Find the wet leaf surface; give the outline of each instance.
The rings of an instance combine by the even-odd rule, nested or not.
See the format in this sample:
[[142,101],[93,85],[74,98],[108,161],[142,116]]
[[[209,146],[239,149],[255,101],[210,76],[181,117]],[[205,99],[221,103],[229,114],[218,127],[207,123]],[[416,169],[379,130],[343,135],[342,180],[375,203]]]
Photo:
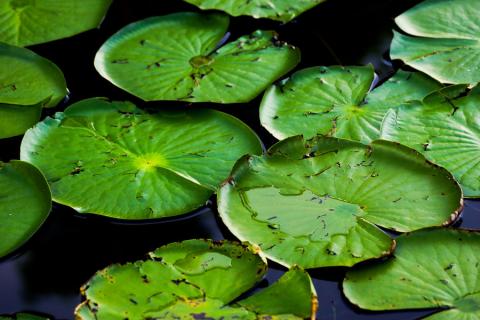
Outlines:
[[233,234],[243,241],[248,241],[259,246],[268,258],[287,266],[297,264],[307,268],[334,266],[350,266],[362,261],[389,255],[394,248],[394,241],[378,227],[403,232],[434,226],[447,225],[456,219],[462,207],[461,190],[450,174],[444,169],[431,164],[422,156],[413,150],[391,142],[378,140],[368,145],[351,141],[320,137],[308,141],[297,136],[275,144],[264,157],[255,156],[245,157],[237,162],[230,177],[220,190],[218,197],[218,207],[222,220]]
[[351,302],[363,308],[371,310],[388,310],[430,308],[449,308],[424,319],[468,319],[472,320],[480,319],[480,260],[478,253],[480,246],[480,236],[479,232],[451,229],[432,229],[434,230],[419,231],[397,237],[397,248],[393,257],[384,263],[361,267],[348,272],[343,285],[344,293]]
[[217,13],[203,14],[186,12],[150,18],[130,24],[113,35],[100,49],[95,58],[96,69],[102,76],[117,86],[146,101],[157,100],[176,100],[194,102],[238,103],[252,100],[274,81],[295,67],[301,59],[299,50],[279,40],[275,32],[258,30],[249,35],[241,37],[235,41],[223,45],[229,24],[228,16]]

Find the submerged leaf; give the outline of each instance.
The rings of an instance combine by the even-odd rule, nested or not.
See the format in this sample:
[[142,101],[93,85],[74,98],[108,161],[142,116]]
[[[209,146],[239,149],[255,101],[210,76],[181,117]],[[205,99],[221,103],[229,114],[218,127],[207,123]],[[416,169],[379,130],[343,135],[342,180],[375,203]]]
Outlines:
[[0,257],[4,257],[18,248],[24,243],[36,232],[46,219],[51,209],[51,195],[46,181],[42,174],[33,166],[27,163],[20,161],[12,161],[9,163],[0,162]]
[[448,229],[434,229],[411,233],[397,238],[397,247],[393,258],[384,263],[373,265],[366,265],[348,272],[343,284],[343,290],[348,299],[353,303],[364,309],[373,310],[391,310],[433,308],[449,308],[445,310],[423,319],[447,320],[465,319],[476,320],[480,319],[480,258],[478,254],[480,247],[480,233],[471,231]]
[[480,160],[480,113],[478,108],[480,104],[480,92],[479,87],[466,93],[466,86],[451,86],[430,95],[421,102],[410,103],[395,110],[391,110],[387,115],[382,126],[382,138],[400,142],[424,154],[426,158],[446,168],[452,173],[462,186],[465,197],[480,197]]
[[403,232],[434,226],[450,224],[456,219],[462,206],[462,194],[458,185],[446,170],[432,164],[415,151],[392,142],[377,140],[368,145],[351,141],[322,137],[305,140],[300,137],[293,137],[280,142],[272,147],[266,156],[245,157],[236,164],[230,177],[219,191],[218,206],[221,218],[232,233],[243,241],[248,241],[259,246],[267,257],[278,263],[289,266],[295,264],[308,268],[331,266],[350,266],[362,261],[390,254],[394,246],[394,241],[376,226]]
[[187,2],[197,6],[204,10],[208,10],[212,9],[221,10],[226,12],[233,16],[249,15],[255,18],[266,18],[279,21],[286,22],[290,21],[304,12],[312,8],[325,1],[326,0],[297,0],[293,1],[285,0],[184,0]]
[[41,316],[31,314],[27,313],[17,313],[17,314],[9,316],[4,315],[0,315],[0,320],[49,320],[49,318]]
[[54,107],[64,98],[67,93],[66,83],[62,72],[55,64],[27,49],[0,43],[0,138],[6,138],[22,134],[29,128],[39,121],[42,107]]
[[[150,255],[152,260],[140,261],[124,265],[114,265],[98,272],[81,290],[86,299],[76,310],[77,319],[122,319],[126,317],[132,320],[141,319],[182,319],[186,317],[196,319],[271,319],[271,315],[287,319],[315,318],[316,297],[308,274],[299,268],[292,268],[276,283],[264,290],[236,303],[231,302],[256,284],[265,275],[267,265],[252,246],[227,241],[217,242],[206,240],[188,240],[180,243],[174,243],[160,248]],[[184,268],[189,265],[196,270],[194,274]],[[203,261],[199,265],[197,259]]]
[[100,23],[105,15],[112,0],[1,0],[0,7],[0,41],[14,45],[25,46],[47,42],[71,36],[97,27]]
[[95,58],[96,69],[105,78],[117,86],[145,100],[177,100],[195,102],[212,102],[227,103],[248,102],[257,96],[270,84],[293,68],[300,60],[299,50],[279,40],[274,32],[266,31],[258,31],[222,46],[229,23],[229,18],[222,14],[175,13],[169,15],[149,18],[126,26],[110,38],[100,49]]
[[260,107],[260,119],[263,126],[273,135],[279,139],[302,134],[306,137],[312,137],[319,134],[360,141],[367,142],[378,138],[382,119],[389,108],[395,107],[408,101],[421,99],[430,93],[440,88],[440,84],[422,74],[400,71],[386,82],[374,90],[370,91],[374,77],[374,71],[372,66],[358,67],[346,67],[335,66],[331,67],[315,67],[302,70],[267,90]]
[[480,19],[477,18],[480,11],[480,2],[469,0],[428,0],[421,3],[394,19],[400,28],[412,36],[405,35],[395,32],[391,48],[391,59],[400,59],[410,66],[427,74],[441,82],[458,84],[465,83],[476,83],[480,81]]
[[252,130],[236,118],[214,110],[161,111],[150,115],[128,102],[111,102],[101,99],[88,99],[75,104],[66,109],[64,113],[57,113],[54,119],[48,118],[26,133],[21,148],[21,158],[38,166],[46,176],[51,186],[54,200],[72,207],[82,213],[93,213],[123,219],[145,219],[160,218],[187,213],[203,205],[226,177],[237,159],[247,153],[261,154],[261,144]]

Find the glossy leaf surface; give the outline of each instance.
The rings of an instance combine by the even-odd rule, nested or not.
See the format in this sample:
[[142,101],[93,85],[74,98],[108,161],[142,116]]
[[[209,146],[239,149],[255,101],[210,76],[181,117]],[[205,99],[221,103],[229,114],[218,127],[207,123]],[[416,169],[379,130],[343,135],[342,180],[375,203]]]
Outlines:
[[290,21],[302,13],[312,8],[325,1],[326,0],[298,0],[294,1],[284,0],[184,0],[187,2],[195,5],[204,10],[209,10],[213,9],[225,11],[226,12],[233,16],[247,15],[256,18],[266,18],[286,22]]
[[394,59],[400,59],[410,66],[427,74],[441,82],[457,84],[466,83],[476,83],[480,81],[480,21],[477,16],[480,9],[480,2],[468,0],[427,0],[412,8],[395,19],[398,26],[409,35],[394,32],[394,38],[392,42],[390,56]]
[[1,0],[0,5],[0,41],[14,45],[23,46],[27,46],[51,41],[71,36],[97,27],[100,23],[105,15],[112,0]]
[[433,80],[419,73],[400,71],[382,85],[370,91],[374,77],[374,71],[371,66],[359,67],[315,67],[298,71],[289,78],[269,88],[262,101],[260,109],[260,117],[262,125],[273,135],[279,139],[301,134],[308,138],[319,134],[360,141],[368,142],[379,137],[379,132],[382,120],[387,110],[408,101],[422,99],[428,94],[440,88],[440,84]]
[[146,113],[129,102],[110,102],[100,99],[88,99],[75,104],[66,109],[64,113],[57,113],[54,119],[48,118],[26,133],[21,148],[21,158],[38,166],[46,176],[51,186],[54,200],[72,207],[80,213],[93,213],[121,219],[147,219],[167,217],[187,213],[205,204],[208,199],[228,173],[236,160],[246,153],[261,153],[261,145],[256,135],[244,123],[229,115],[212,110],[163,111],[153,114]]
[[466,90],[465,86],[453,86],[434,93],[421,102],[409,104],[395,110],[391,110],[385,118],[382,128],[382,138],[396,141],[409,146],[424,154],[428,159],[446,168],[452,173],[462,186],[465,197],[480,197],[480,182],[477,178],[480,174],[480,163],[478,159],[480,155],[480,114],[479,110],[480,100],[480,92],[477,88],[471,91]]
[[51,197],[49,188],[45,179],[38,169],[27,163],[19,161],[12,161],[9,163],[4,163],[0,162],[0,257],[4,257],[18,248],[23,244],[36,232],[46,219],[51,209]]
[[344,293],[351,302],[365,309],[374,310],[390,310],[432,308],[450,308],[425,318],[435,320],[475,320],[480,319],[480,259],[478,255],[480,248],[480,235],[476,232],[448,229],[433,229],[435,230],[419,231],[397,238],[397,247],[393,258],[384,263],[371,266],[365,266],[348,272],[343,285]]
[[307,268],[331,266],[350,266],[364,260],[376,258],[390,254],[394,247],[394,241],[376,226],[403,232],[433,226],[450,224],[457,216],[462,205],[461,190],[450,174],[445,169],[434,166],[413,150],[391,142],[378,140],[369,145],[333,138],[317,137],[309,141],[297,136],[280,142],[272,147],[266,156],[245,157],[237,163],[230,177],[220,190],[218,197],[218,207],[222,219],[231,232],[240,239],[258,245],[269,259],[287,266],[297,264]]
[[[151,254],[151,260],[141,261],[124,265],[113,265],[99,272],[83,287],[82,291],[86,299],[76,310],[76,314],[79,319],[108,319],[129,317],[129,319],[161,318],[228,319],[268,319],[272,316],[278,316],[285,319],[299,319],[314,316],[316,299],[309,276],[300,268],[293,268],[276,283],[264,290],[236,303],[231,302],[258,282],[266,272],[266,264],[252,247],[231,242],[219,242],[196,240],[189,240],[180,243],[176,243],[160,248]],[[267,299],[274,294],[277,299]],[[290,290],[283,290],[286,286]]]
[[207,102],[230,103],[248,102],[259,94],[270,84],[293,68],[300,60],[299,50],[279,40],[274,32],[266,31],[258,31],[222,46],[224,37],[228,29],[229,18],[222,14],[175,13],[169,15],[149,18],[126,26],[110,38],[100,49],[95,58],[96,69],[105,78],[117,86],[144,100],[177,100],[195,102]]

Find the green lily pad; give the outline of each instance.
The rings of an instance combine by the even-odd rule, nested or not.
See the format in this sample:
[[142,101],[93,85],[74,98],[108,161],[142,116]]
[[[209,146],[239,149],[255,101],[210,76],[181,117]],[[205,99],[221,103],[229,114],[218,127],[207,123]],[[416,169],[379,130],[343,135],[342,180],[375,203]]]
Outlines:
[[72,207],[80,213],[93,213],[121,219],[147,219],[168,217],[187,213],[205,204],[214,191],[227,176],[235,161],[244,154],[251,153],[258,154],[262,151],[260,142],[252,130],[236,118],[214,110],[160,111],[154,114],[147,113],[128,102],[111,102],[101,99],[88,99],[68,107],[64,113],[57,113],[54,118],[48,118],[26,133],[21,148],[21,158],[39,167],[47,178],[55,201]]
[[460,183],[466,197],[480,197],[480,162],[476,159],[480,158],[480,132],[478,107],[480,103],[480,92],[479,88],[471,91],[465,96],[465,86],[453,86],[439,91],[429,96],[422,102],[411,103],[395,110],[391,110],[386,116],[382,128],[382,138],[400,142],[424,154],[427,159],[444,167],[450,171]]
[[427,74],[441,82],[457,84],[466,83],[476,83],[480,81],[480,21],[477,16],[480,9],[480,2],[469,0],[426,0],[396,18],[395,21],[401,29],[412,36],[405,35],[395,32],[391,47],[391,59],[400,59],[410,66]]
[[269,88],[262,101],[260,108],[260,119],[263,126],[278,139],[282,139],[301,134],[309,138],[319,134],[360,141],[367,142],[378,138],[382,120],[385,114],[389,109],[411,100],[421,99],[430,93],[440,88],[440,84],[422,74],[400,71],[386,82],[374,90],[370,91],[374,77],[374,68],[370,65],[361,67],[315,67],[302,70],[295,73],[289,78]]
[[449,308],[424,319],[447,320],[468,319],[473,320],[480,319],[480,258],[478,254],[480,247],[480,234],[476,232],[448,229],[434,229],[411,233],[397,238],[397,247],[393,258],[384,263],[362,267],[348,272],[343,284],[343,290],[348,299],[353,303],[364,309],[373,310],[391,310],[433,308]]
[[247,15],[256,18],[266,18],[283,22],[288,22],[295,18],[304,12],[312,8],[325,1],[326,0],[298,0],[294,1],[282,0],[184,0],[187,2],[195,5],[204,10],[214,9],[224,11],[233,16]]
[[230,177],[220,190],[218,196],[218,210],[223,221],[231,232],[240,239],[258,245],[269,259],[287,266],[297,264],[305,268],[333,266],[350,266],[368,259],[378,258],[390,254],[394,248],[394,241],[377,226],[397,231],[405,232],[432,226],[447,225],[456,219],[462,206],[462,194],[458,185],[448,171],[432,164],[416,151],[392,142],[377,140],[368,145],[357,142],[319,136],[308,141],[298,136],[281,141],[272,147],[265,156],[244,157],[236,164]]
[[9,163],[0,162],[0,257],[4,257],[12,252],[23,244],[36,232],[46,219],[51,209],[51,194],[45,179],[38,169],[27,163],[20,161],[12,161]]
[[2,22],[0,25],[0,42],[3,42],[19,46],[27,46],[51,41],[72,36],[79,33],[95,28],[99,25],[106,13],[112,1],[113,0],[6,0],[0,1],[0,19]]
[[0,315],[0,320],[48,320],[50,319],[45,317],[26,313],[19,313],[14,315],[8,316],[4,315]]
[[42,107],[54,107],[64,98],[67,93],[66,83],[62,72],[55,64],[27,49],[0,43],[0,138],[6,138],[22,134],[40,120],[41,110]]
[[270,31],[257,31],[218,48],[228,29],[229,17],[218,13],[205,14],[191,13],[176,13],[168,15],[150,18],[128,25],[110,38],[100,49],[95,58],[95,66],[100,74],[115,85],[144,100],[176,100],[194,102],[238,103],[250,101],[263,91],[270,84],[296,66],[300,60],[299,50],[277,39],[277,35]]
[[189,240],[172,244],[160,248],[150,255],[152,259],[123,265],[114,265],[98,272],[81,290],[86,299],[75,312],[78,319],[122,319],[126,317],[132,320],[141,319],[186,319],[268,319],[272,316],[279,316],[283,319],[296,319],[309,318],[314,315],[316,304],[316,297],[308,274],[297,267],[290,270],[276,283],[264,290],[236,303],[231,302],[256,284],[265,275],[267,265],[254,248],[249,245],[226,241],[220,242],[196,240]]

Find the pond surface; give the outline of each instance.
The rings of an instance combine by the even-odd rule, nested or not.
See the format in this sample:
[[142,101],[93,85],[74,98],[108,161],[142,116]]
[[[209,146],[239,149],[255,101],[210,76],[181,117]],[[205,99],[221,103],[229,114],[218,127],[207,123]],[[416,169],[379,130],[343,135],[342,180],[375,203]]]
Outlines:
[[[0,261],[0,314],[21,311],[42,312],[57,319],[72,319],[75,306],[80,302],[79,287],[89,279],[96,271],[116,262],[125,262],[144,258],[146,253],[166,243],[194,238],[234,239],[218,219],[213,197],[210,206],[174,221],[125,224],[102,218],[80,216],[69,208],[55,204],[48,220],[29,243],[11,256]],[[393,18],[420,1],[398,0],[330,0],[286,25],[268,21],[258,21],[248,18],[234,18],[231,22],[231,40],[258,29],[273,29],[279,32],[282,39],[302,49],[302,61],[297,70],[309,66],[338,64],[351,65],[374,64],[380,82],[392,75],[395,67],[386,57],[392,34]],[[70,91],[69,103],[95,96],[105,96],[115,100],[130,100],[141,106],[182,106],[178,103],[143,103],[113,86],[97,74],[93,65],[93,58],[100,45],[112,34],[128,23],[150,16],[197,9],[178,0],[115,0],[101,28],[67,39],[31,47],[36,52],[52,60],[64,71]],[[342,295],[340,287],[346,268],[328,268],[311,271],[319,299],[319,319],[384,319],[388,320],[415,319],[428,315],[432,311],[374,313],[361,311],[349,304]],[[218,109],[237,116],[252,127],[259,135],[267,148],[276,141],[260,126],[258,116],[260,97],[249,104],[228,105],[202,104],[200,106]],[[458,226],[469,228],[480,228],[480,202],[467,200],[464,212]],[[5,161],[19,157],[20,138],[0,140],[0,160]],[[264,286],[278,278],[285,271],[282,267],[270,264],[271,268],[267,278],[259,286]],[[52,110],[45,111],[50,115],[65,108],[66,103]]]

